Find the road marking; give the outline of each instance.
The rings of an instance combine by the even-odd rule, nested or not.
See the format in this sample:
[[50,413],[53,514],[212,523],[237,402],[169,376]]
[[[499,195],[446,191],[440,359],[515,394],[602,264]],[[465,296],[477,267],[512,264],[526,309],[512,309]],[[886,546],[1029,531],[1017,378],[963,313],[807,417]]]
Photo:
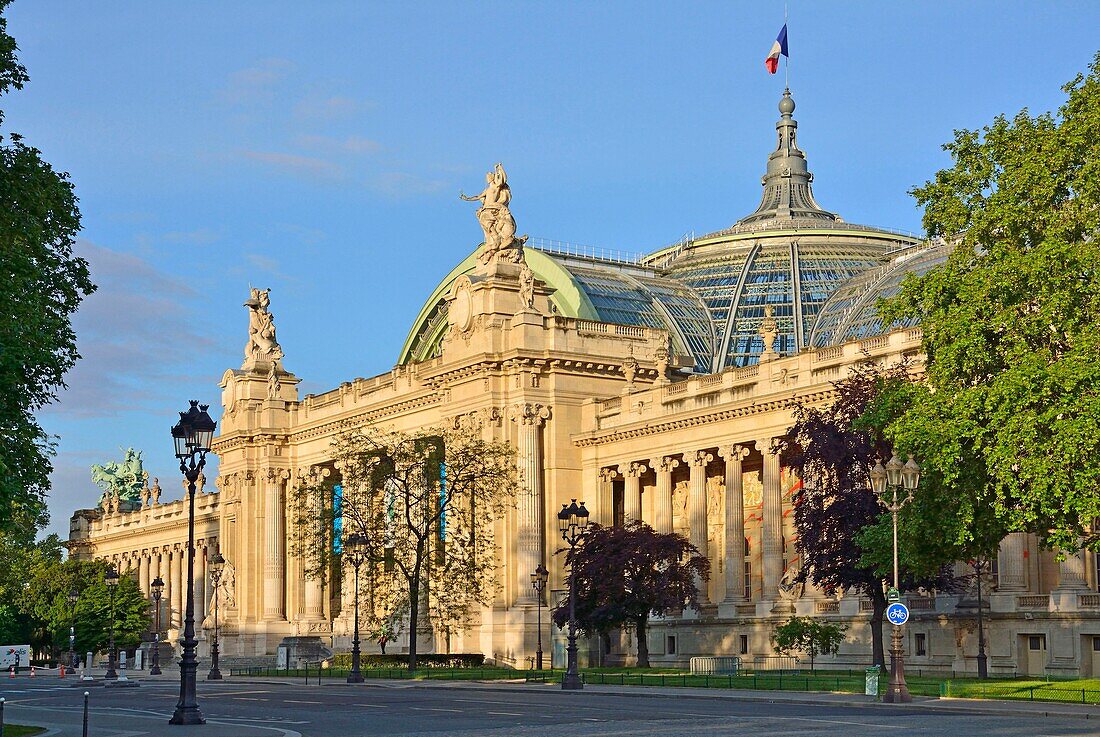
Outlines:
[[301,704],[316,705],[320,705],[325,702],[314,701],[294,700],[286,699],[285,702],[288,703]]
[[463,713],[463,710],[442,708],[424,707],[410,707],[411,710],[426,711],[446,712],[455,713]]
[[521,713],[509,712],[488,711],[485,713],[492,715],[515,716],[525,716]]
[[245,697],[238,697],[234,696],[233,699],[234,700],[255,701],[264,702],[270,701],[270,699],[263,698]]
[[352,705],[363,707],[370,708],[388,708],[387,705],[379,704],[356,703]]

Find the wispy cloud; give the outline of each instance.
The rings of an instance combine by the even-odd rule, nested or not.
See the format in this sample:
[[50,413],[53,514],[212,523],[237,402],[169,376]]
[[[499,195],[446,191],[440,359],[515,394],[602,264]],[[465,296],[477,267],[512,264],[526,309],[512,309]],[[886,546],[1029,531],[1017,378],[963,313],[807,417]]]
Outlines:
[[246,253],[242,256],[250,267],[247,271],[251,273],[259,272],[284,281],[296,281],[295,277],[287,274],[283,271],[279,262],[271,257],[255,253]]
[[362,110],[372,107],[373,103],[342,96],[335,95],[321,98],[311,96],[300,100],[294,107],[294,115],[300,119],[309,120],[334,121],[347,118]]
[[301,147],[320,151],[359,155],[376,153],[381,150],[382,146],[378,141],[360,136],[349,136],[342,138],[320,135],[302,135],[296,141]]
[[344,170],[340,165],[320,158],[283,152],[244,150],[239,153],[247,159],[264,164],[288,174],[297,175],[305,175],[315,178],[323,178],[332,179],[341,178],[344,174]]
[[276,95],[276,87],[296,66],[286,58],[272,57],[263,59],[248,67],[231,73],[218,95],[223,102],[239,105],[252,105],[272,102]]
[[193,364],[195,354],[211,350],[216,343],[191,328],[189,305],[197,296],[194,290],[182,280],[160,271],[139,257],[105,248],[86,240],[79,240],[76,251],[89,262],[93,278],[100,288],[84,301],[73,322],[82,358],[66,377],[68,388],[62,392],[58,402],[45,409],[42,413],[84,417],[111,417],[124,410],[137,410],[170,394],[175,381],[188,377],[179,368]]

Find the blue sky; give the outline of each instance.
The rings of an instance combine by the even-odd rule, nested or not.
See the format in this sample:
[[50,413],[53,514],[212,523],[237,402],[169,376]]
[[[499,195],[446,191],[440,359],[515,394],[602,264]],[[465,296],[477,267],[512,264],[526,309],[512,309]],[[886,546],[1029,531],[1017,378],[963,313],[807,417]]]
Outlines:
[[[427,293],[481,240],[472,205],[458,200],[458,191],[479,192],[485,171],[500,160],[508,169],[519,232],[602,247],[644,252],[695,231],[723,229],[756,206],[784,79],[765,73],[763,60],[783,20],[782,3],[629,3],[97,2],[17,1],[7,14],[32,82],[1,101],[9,129],[22,133],[75,182],[85,222],[80,247],[100,288],[75,319],[84,360],[69,374],[70,389],[40,419],[59,437],[50,530],[64,532],[72,509],[96,503],[88,465],[121,457],[120,446],[139,447],[171,499],[180,491],[168,430],[189,397],[217,403],[220,374],[242,361],[247,329],[247,285],[268,286],[287,368],[303,378],[303,394],[389,370]],[[1100,2],[793,3],[789,25],[791,89],[820,204],[854,222],[918,231],[921,217],[907,191],[948,162],[940,147],[957,128],[981,127],[997,114],[1054,109],[1064,97],[1059,88],[1087,65],[1099,48]]]

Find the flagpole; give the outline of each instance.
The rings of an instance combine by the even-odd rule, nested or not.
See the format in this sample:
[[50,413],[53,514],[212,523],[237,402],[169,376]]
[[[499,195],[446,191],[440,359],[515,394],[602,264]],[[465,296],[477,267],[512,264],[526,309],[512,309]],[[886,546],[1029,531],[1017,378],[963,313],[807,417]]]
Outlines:
[[[784,59],[785,81],[785,89],[789,90],[789,52]],[[788,27],[789,4],[785,1],[784,8],[784,27]],[[789,47],[789,40],[788,45]]]

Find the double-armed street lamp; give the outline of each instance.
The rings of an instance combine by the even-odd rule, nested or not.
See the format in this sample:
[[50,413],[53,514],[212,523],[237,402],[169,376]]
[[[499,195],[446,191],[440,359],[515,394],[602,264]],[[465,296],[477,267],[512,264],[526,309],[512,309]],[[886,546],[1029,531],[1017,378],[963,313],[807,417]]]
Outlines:
[[366,558],[368,543],[367,539],[363,534],[353,533],[345,537],[343,544],[343,553],[354,568],[354,617],[351,662],[351,670],[346,679],[348,683],[360,683],[364,681],[360,668],[361,655],[360,648],[359,621],[359,570]]
[[[577,658],[575,609],[576,590],[575,586],[574,565],[570,562],[569,591],[569,627],[567,653],[567,670],[563,678],[562,690],[580,690],[584,686],[579,674]],[[563,540],[567,543],[570,549],[570,558],[574,554],[576,546],[585,533],[588,523],[589,513],[582,501],[579,505],[574,498],[569,505],[562,505],[562,510],[558,513],[559,527]]]
[[75,609],[79,599],[79,592],[76,588],[72,588],[68,595],[68,601],[70,608],[70,614],[71,620],[69,638],[69,650],[68,665],[70,669],[75,667]]
[[[897,527],[898,512],[913,499],[913,493],[919,485],[920,469],[910,454],[907,463],[902,463],[895,452],[884,467],[879,459],[869,474],[872,489],[882,505],[892,514],[893,536],[893,586],[890,598],[897,597],[899,590],[899,577]],[[902,642],[901,624],[892,624],[891,653],[891,675],[888,689],[882,700],[888,703],[909,703],[912,699],[905,682]],[[905,491],[904,498],[899,498],[899,491]]]
[[116,664],[116,657],[114,635],[115,611],[115,593],[119,580],[119,575],[113,566],[109,566],[104,575],[104,580],[108,590],[109,600],[109,616],[108,669],[104,676],[104,680],[116,680],[118,676],[115,670]]
[[536,670],[542,671],[543,667],[543,659],[541,623],[541,610],[543,602],[543,596],[548,580],[549,574],[544,565],[540,563],[531,575],[531,582],[536,596],[537,606],[537,633]]
[[225,559],[218,551],[209,562],[211,583],[214,599],[214,620],[213,637],[211,651],[211,668],[207,676],[207,680],[223,680],[219,667],[219,633],[218,610],[219,588],[221,584],[221,579],[225,564]]
[[155,614],[155,628],[152,657],[152,664],[148,675],[160,675],[162,672],[159,665],[160,640],[159,640],[161,629],[161,602],[164,586],[164,581],[158,575],[150,584],[152,599],[154,604]]
[[189,499],[186,592],[183,649],[180,665],[181,679],[179,700],[169,723],[177,725],[206,724],[198,705],[196,679],[198,666],[196,652],[198,643],[195,637],[194,614],[194,527],[196,483],[205,465],[206,455],[210,450],[216,425],[208,413],[208,405],[199,405],[198,400],[191,400],[189,410],[180,413],[180,420],[171,430],[175,448],[175,454],[180,463],[180,469],[187,482]]

